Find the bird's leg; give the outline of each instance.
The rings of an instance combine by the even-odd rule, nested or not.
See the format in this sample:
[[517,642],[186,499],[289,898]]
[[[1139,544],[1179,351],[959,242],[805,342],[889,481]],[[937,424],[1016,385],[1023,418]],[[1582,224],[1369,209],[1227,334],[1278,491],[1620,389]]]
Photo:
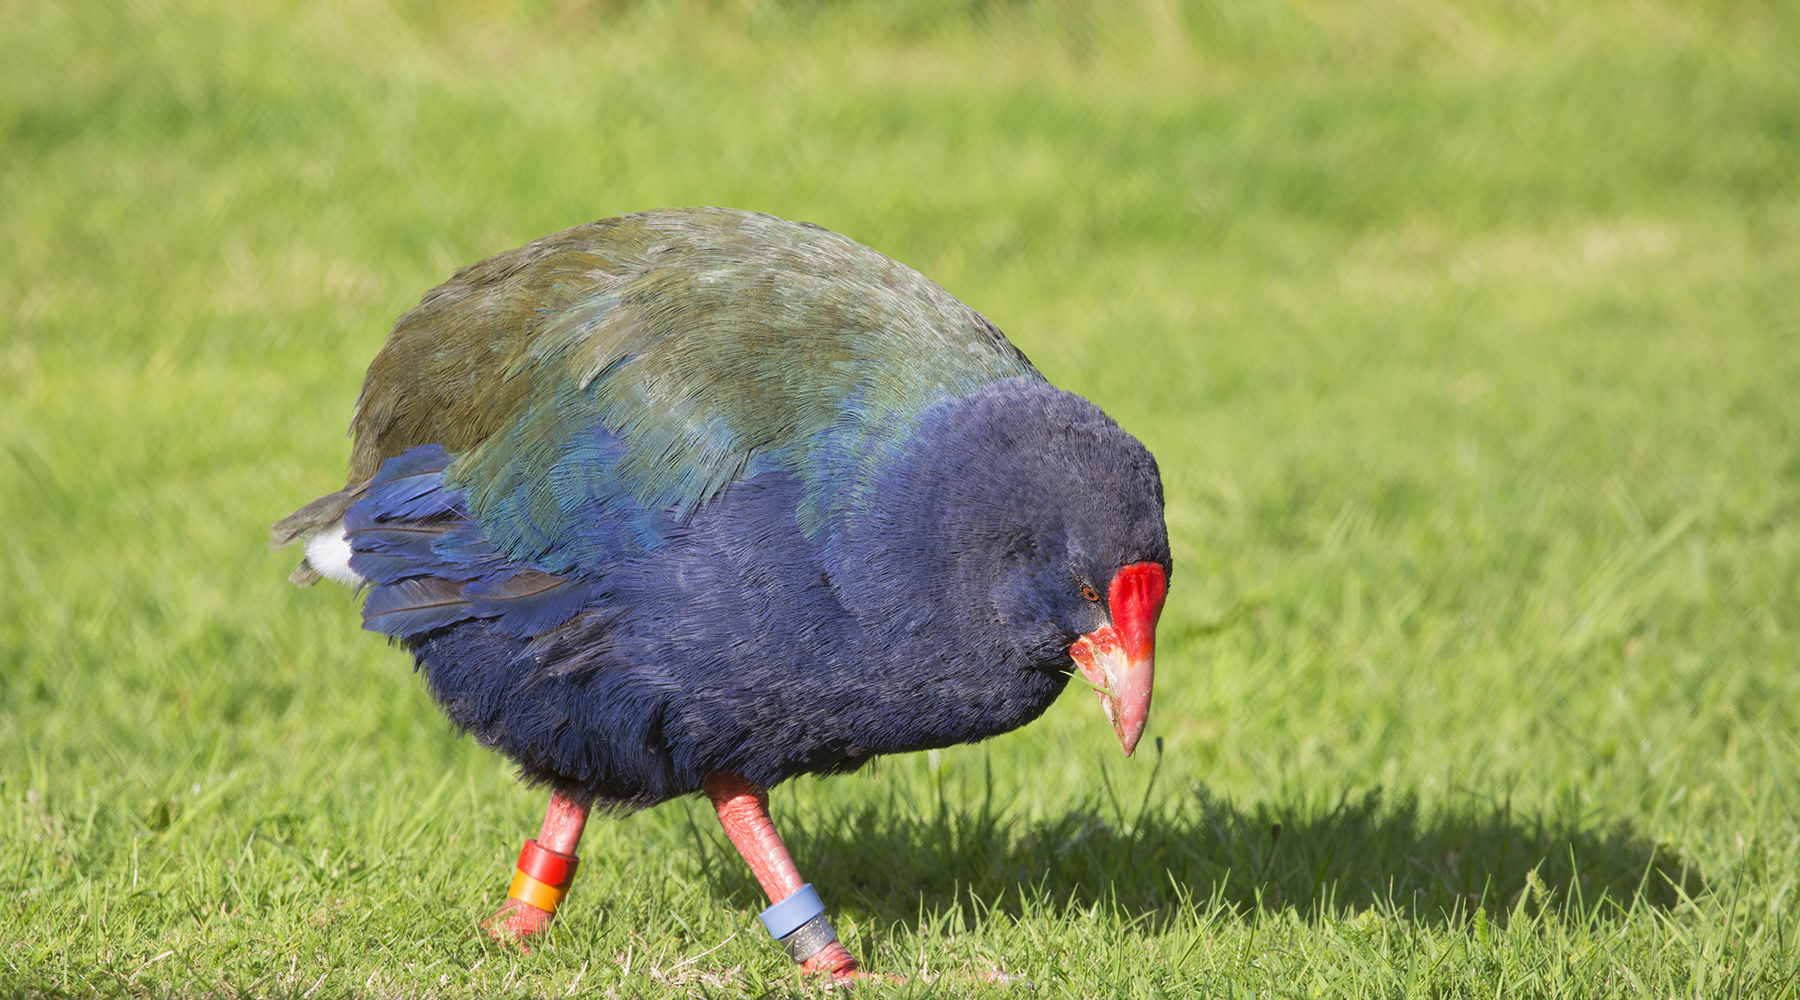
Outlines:
[[[735,775],[720,773],[709,777],[704,786],[727,835],[751,869],[773,905],[764,914],[764,920],[806,972],[826,971],[839,978],[862,977],[855,961],[824,921],[816,896],[802,880],[768,814],[767,790]],[[779,905],[790,899],[804,911],[785,921],[777,913],[785,908]],[[799,927],[782,929],[796,918],[800,921]]]
[[549,925],[574,876],[579,861],[575,856],[588,815],[588,809],[558,791],[552,793],[539,838],[527,842],[521,853],[509,895],[504,906],[483,925],[491,936],[502,941],[517,941],[540,932]]

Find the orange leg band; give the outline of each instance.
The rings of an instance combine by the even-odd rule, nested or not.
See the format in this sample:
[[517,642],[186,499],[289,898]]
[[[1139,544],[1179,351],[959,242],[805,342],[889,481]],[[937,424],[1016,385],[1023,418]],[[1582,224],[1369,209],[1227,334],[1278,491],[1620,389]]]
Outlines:
[[540,881],[523,871],[516,871],[509,892],[509,897],[554,915],[567,893],[567,887],[550,885]]

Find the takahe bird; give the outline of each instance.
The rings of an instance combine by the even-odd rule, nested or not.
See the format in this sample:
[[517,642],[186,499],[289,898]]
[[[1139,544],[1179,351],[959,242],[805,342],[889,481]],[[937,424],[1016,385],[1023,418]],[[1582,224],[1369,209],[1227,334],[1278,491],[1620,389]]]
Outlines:
[[1158,468],[1150,452],[1088,401],[1050,385],[990,322],[920,274],[826,229],[735,210],[653,211],[575,227],[465,268],[403,315],[369,369],[356,407],[348,484],[275,525],[276,542],[305,541],[296,583],[325,577],[368,588],[363,624],[408,648],[448,717],[553,792],[542,834],[522,851],[508,902],[489,929],[524,936],[545,926],[568,888],[588,808],[635,809],[703,790],[773,904],[762,918],[807,969],[855,974],[810,885],[804,885],[768,817],[766,788],[798,774],[850,772],[877,755],[977,741],[1036,719],[1080,667],[1129,755],[1144,729],[1152,690],[1154,632],[1171,567]]

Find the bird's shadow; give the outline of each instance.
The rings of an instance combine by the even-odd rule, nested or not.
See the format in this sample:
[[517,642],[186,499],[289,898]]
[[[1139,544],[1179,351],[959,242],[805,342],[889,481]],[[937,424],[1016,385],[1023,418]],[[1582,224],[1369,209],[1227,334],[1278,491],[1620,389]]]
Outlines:
[[[1602,914],[1643,906],[1669,908],[1704,891],[1702,875],[1677,849],[1637,835],[1628,823],[1515,811],[1509,802],[1471,799],[1464,807],[1423,806],[1416,795],[1386,796],[1380,788],[1339,795],[1335,800],[1262,803],[1245,809],[1197,786],[1121,804],[1108,793],[1062,815],[1029,821],[987,799],[978,805],[913,802],[900,795],[822,816],[793,816],[783,824],[797,860],[835,908],[852,910],[873,923],[910,925],[956,910],[1066,912],[1116,906],[1121,917],[1152,926],[1174,918],[1190,904],[1235,917],[1291,909],[1304,919],[1384,907],[1425,923],[1458,924],[1480,911],[1502,924],[1527,904],[1531,913]],[[709,875],[720,893],[753,908],[762,896],[740,865],[707,863]]]

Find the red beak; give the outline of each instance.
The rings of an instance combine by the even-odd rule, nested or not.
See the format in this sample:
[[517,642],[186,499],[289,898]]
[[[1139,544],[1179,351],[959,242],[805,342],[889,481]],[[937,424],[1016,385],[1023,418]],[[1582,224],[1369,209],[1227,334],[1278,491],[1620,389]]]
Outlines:
[[1070,647],[1070,654],[1097,693],[1103,709],[1116,730],[1125,754],[1131,756],[1146,724],[1153,687],[1155,630],[1166,596],[1166,575],[1160,564],[1143,561],[1118,570],[1109,586],[1108,603],[1113,622],[1085,635]]

